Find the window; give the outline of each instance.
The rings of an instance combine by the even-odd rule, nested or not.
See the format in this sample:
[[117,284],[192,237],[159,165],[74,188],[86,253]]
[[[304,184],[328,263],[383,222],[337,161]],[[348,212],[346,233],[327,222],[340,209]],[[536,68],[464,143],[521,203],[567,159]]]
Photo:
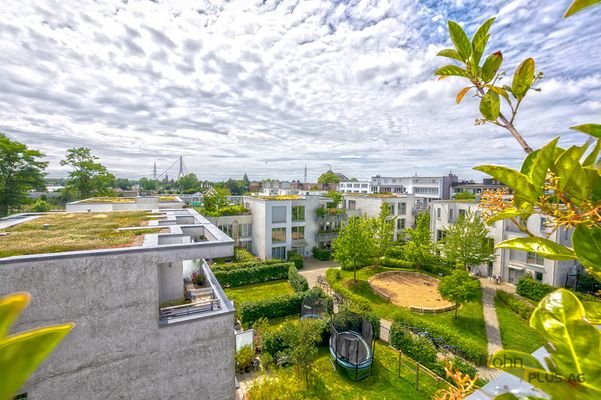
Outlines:
[[390,215],[394,215],[395,207],[395,205],[393,204],[389,204],[389,209]]
[[510,249],[509,252],[509,259],[515,261],[519,261],[523,262],[523,259],[522,252],[518,250]]
[[292,240],[300,240],[304,239],[304,226],[300,226],[296,227],[292,227]]
[[218,228],[220,230],[227,235],[231,237],[233,236],[233,231],[231,223],[226,225],[219,225]]
[[402,219],[398,219],[397,222],[397,229],[402,230],[400,229],[405,229],[405,220],[404,218]]
[[286,207],[284,206],[273,206],[272,209],[272,223],[279,223],[286,222]]
[[453,222],[453,211],[455,210],[451,209],[450,208],[449,213],[448,222]]
[[441,208],[437,208],[437,219],[440,219],[441,217]]
[[407,213],[406,210],[406,203],[399,203],[399,210],[398,214],[401,215],[405,215]]
[[273,247],[272,250],[272,259],[280,259],[284,260],[286,256],[286,247],[284,246],[280,246],[278,247]]
[[356,201],[354,200],[349,200],[348,203],[348,209],[351,210],[355,210],[356,208]]
[[541,217],[540,222],[540,230],[543,231],[544,231],[546,227],[547,219],[545,217]]
[[252,224],[240,224],[239,227],[240,233],[240,237],[248,237],[252,235]]
[[466,211],[467,210],[461,209],[459,211],[459,217],[465,217]]
[[544,265],[544,258],[541,256],[537,254],[532,252],[528,252],[527,259],[527,263],[530,264],[540,265]]
[[541,272],[535,272],[535,279],[540,282],[542,282],[543,278],[543,273]]
[[441,241],[446,235],[446,231],[442,230],[438,230],[437,233],[437,241]]
[[304,221],[305,219],[305,206],[292,206],[292,221]]
[[285,242],[286,240],[286,228],[272,228],[272,242]]

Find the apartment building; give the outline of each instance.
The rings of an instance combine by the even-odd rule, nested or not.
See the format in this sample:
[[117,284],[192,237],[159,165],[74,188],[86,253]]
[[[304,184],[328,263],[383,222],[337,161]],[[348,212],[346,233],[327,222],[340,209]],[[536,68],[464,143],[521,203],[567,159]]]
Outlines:
[[446,176],[430,177],[421,177],[417,176],[407,177],[383,177],[379,175],[371,178],[371,189],[373,193],[414,194],[416,199],[416,206],[418,210],[425,210],[430,202],[436,200],[445,200],[450,198],[451,188],[452,184],[458,181],[457,175],[450,174]]
[[[564,287],[567,276],[576,272],[576,261],[557,261],[543,258],[537,254],[523,251],[504,249],[496,249],[496,259],[487,265],[476,266],[472,268],[473,273],[478,270],[484,276],[500,275],[504,281],[515,284],[523,275],[527,274],[544,283],[558,287]],[[451,201],[434,201],[431,206],[431,231],[435,242],[442,240],[445,231],[449,225],[454,223],[460,215],[470,212],[479,213],[478,201]],[[543,216],[535,214],[530,217],[527,222],[528,230],[538,236],[542,236],[562,245],[571,246],[571,237],[572,231],[561,228],[554,232],[547,226],[547,222]],[[510,220],[496,221],[492,226],[488,227],[491,239],[495,244],[508,239],[527,236]]]
[[[0,257],[0,296],[23,290],[32,294],[31,303],[12,331],[22,331],[49,324],[75,322],[73,330],[23,386],[21,396],[32,399],[185,399],[229,400],[235,397],[234,359],[235,346],[234,325],[234,309],[204,259],[232,256],[234,241],[193,209],[154,209],[146,217],[143,210],[114,212],[89,203],[83,213],[21,214],[0,220],[0,246],[4,251],[10,247],[15,255]],[[86,248],[85,244],[96,245],[99,237],[111,237],[121,231],[136,230],[141,228],[125,226],[116,229],[99,222],[115,218],[115,214],[141,217],[145,230],[155,228],[155,232],[140,235],[130,243],[110,248]],[[67,238],[69,228],[77,218],[94,226],[88,242],[73,233]],[[20,226],[26,225],[34,233],[25,241],[17,240]],[[79,250],[63,251],[59,247],[73,244],[73,240],[82,240]],[[53,235],[55,250],[41,251],[48,244],[44,235]],[[192,276],[202,276],[199,282],[191,283]]]
[[371,186],[371,181],[341,181],[338,185],[338,191],[342,193],[356,193],[367,194],[372,193]]
[[507,188],[507,186],[501,183],[497,180],[489,178],[485,178],[481,183],[471,181],[469,182],[457,182],[452,185],[451,192],[451,197],[454,198],[456,194],[463,193],[468,193],[477,196],[481,195],[485,190],[493,190]]
[[376,217],[380,214],[381,204],[386,203],[390,208],[391,218],[394,218],[395,222],[394,240],[399,239],[404,229],[409,227],[413,227],[415,222],[416,208],[416,196],[412,194],[402,194],[398,195],[392,194],[347,194],[344,194],[344,207],[348,216],[359,216]]

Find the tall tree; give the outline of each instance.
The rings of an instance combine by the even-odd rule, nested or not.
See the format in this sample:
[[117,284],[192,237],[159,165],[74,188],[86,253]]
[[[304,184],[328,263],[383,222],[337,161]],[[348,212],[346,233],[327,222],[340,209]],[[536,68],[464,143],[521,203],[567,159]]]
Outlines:
[[250,181],[248,177],[246,172],[245,172],[242,180],[242,184],[244,192],[248,192],[250,188]]
[[331,184],[336,184],[340,182],[340,180],[332,170],[329,170],[325,172],[318,178],[318,183]]
[[99,158],[92,155],[90,148],[81,147],[67,150],[66,158],[60,162],[60,166],[70,166],[73,170],[68,176],[67,185],[73,188],[76,192],[79,198],[86,198],[93,194],[110,194],[109,187],[114,183],[115,177],[107,171],[106,167],[95,161]]
[[430,230],[430,216],[429,212],[425,211],[416,216],[416,228],[407,228],[404,232],[407,242],[403,247],[403,253],[408,260],[415,262],[416,266],[420,268],[433,262],[434,258],[433,249],[433,245]]
[[116,178],[114,182],[114,187],[123,190],[130,190],[132,187],[132,183],[126,178]]
[[467,268],[471,266],[479,265],[494,259],[494,244],[485,225],[478,216],[471,212],[467,212],[464,214],[460,215],[456,222],[447,228],[445,237],[442,241],[442,253],[444,258],[449,261]]
[[159,186],[159,182],[156,180],[150,179],[143,177],[139,179],[138,183],[141,189],[145,191],[153,191],[158,190]]
[[343,269],[352,269],[355,283],[356,281],[356,270],[369,264],[372,260],[375,254],[374,247],[374,239],[369,225],[369,221],[360,217],[352,216],[340,231],[338,236],[332,243],[334,260],[340,263]]
[[181,177],[177,180],[176,185],[179,191],[183,193],[195,192],[200,189],[200,184],[197,177],[193,172],[188,174]]
[[438,291],[445,300],[450,301],[456,304],[455,313],[455,318],[458,318],[458,309],[461,304],[468,302],[476,301],[481,296],[479,279],[473,277],[466,271],[462,269],[453,271],[453,273],[442,278],[438,287]]
[[371,229],[375,244],[375,248],[376,256],[379,258],[385,255],[387,249],[392,245],[394,233],[394,227],[395,219],[391,217],[390,207],[388,203],[384,202],[381,204],[379,216],[370,220]]
[[39,161],[43,154],[36,150],[29,149],[26,145],[10,139],[0,132],[0,216],[5,216],[14,209],[27,202],[27,192],[32,189],[41,189],[45,187],[44,180],[44,169],[48,166],[46,162]]

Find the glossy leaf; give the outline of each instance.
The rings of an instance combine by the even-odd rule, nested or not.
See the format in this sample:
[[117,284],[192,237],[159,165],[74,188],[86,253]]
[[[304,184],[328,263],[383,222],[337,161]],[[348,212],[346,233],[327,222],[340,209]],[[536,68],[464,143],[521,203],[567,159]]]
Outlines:
[[482,67],[482,72],[481,76],[483,81],[488,82],[492,81],[501,65],[503,61],[503,57],[501,51],[494,53],[487,57]]
[[473,64],[477,66],[479,63],[484,52],[487,43],[490,36],[488,32],[495,19],[494,17],[489,19],[481,25],[474,35],[471,42],[473,51],[472,58]]
[[509,96],[506,90],[503,88],[487,84],[487,85],[484,86],[495,92],[506,99],[509,103]]
[[523,210],[512,207],[506,209],[490,218],[486,220],[487,225],[491,225],[496,222],[502,220],[512,218],[525,217],[532,213],[532,209],[528,210]]
[[521,237],[505,240],[497,244],[495,248],[505,248],[530,252],[533,252],[546,258],[554,260],[569,260],[577,258],[573,250],[555,242],[545,238],[529,236],[527,237]]
[[554,163],[553,170],[559,179],[559,188],[562,190],[576,189],[580,195],[585,195],[588,193],[587,187],[588,185],[588,181],[581,165],[580,161],[588,145],[583,146],[572,146],[565,151]]
[[574,249],[579,261],[586,267],[593,270],[598,274],[601,274],[601,227],[597,226],[590,228],[580,224],[573,233],[572,242]]
[[542,195],[544,191],[544,187],[548,170],[553,166],[555,150],[559,137],[557,137],[538,151],[533,161],[531,169],[528,174],[530,180],[538,194]]
[[73,324],[58,325],[40,328],[10,336],[0,340],[0,380],[0,399],[11,399],[28,378],[72,329]]
[[601,325],[601,303],[594,301],[585,301],[582,303],[585,310],[585,315],[587,320],[591,323],[597,325]]
[[457,94],[456,99],[456,103],[459,104],[460,104],[463,98],[469,91],[472,87],[465,87]]
[[590,135],[597,138],[601,138],[601,124],[581,124],[583,125],[579,125],[570,127],[570,129],[579,131]]
[[527,176],[518,171],[503,166],[489,165],[484,165],[473,168],[474,169],[488,174],[513,189],[516,197],[520,197],[532,203],[535,203],[538,197],[537,193]]
[[449,58],[457,60],[463,62],[462,58],[461,57],[458,52],[454,49],[445,49],[436,54],[438,55],[436,56],[440,56]]
[[467,77],[467,74],[465,70],[455,65],[450,64],[442,67],[439,67],[434,73],[434,75],[441,76],[456,76]]
[[599,162],[599,156],[601,152],[601,139],[597,139],[595,146],[589,155],[588,155],[583,163],[583,166],[590,166],[595,167]]
[[565,18],[569,17],[578,12],[583,10],[584,9],[601,3],[601,0],[574,0],[567,10],[566,11],[564,15]]
[[0,298],[0,340],[8,335],[10,329],[22,311],[26,308],[30,301],[30,294],[25,292],[19,292]]
[[520,100],[524,97],[534,81],[535,63],[534,59],[528,58],[521,63],[516,69],[513,79],[512,84],[512,92],[515,97]]
[[467,61],[472,53],[472,46],[470,41],[463,29],[460,25],[455,22],[450,20],[448,23],[450,37],[458,52],[463,61]]
[[479,108],[482,115],[488,120],[492,121],[496,121],[499,116],[500,112],[500,104],[499,95],[495,92],[490,90],[485,93],[480,102],[480,106]]

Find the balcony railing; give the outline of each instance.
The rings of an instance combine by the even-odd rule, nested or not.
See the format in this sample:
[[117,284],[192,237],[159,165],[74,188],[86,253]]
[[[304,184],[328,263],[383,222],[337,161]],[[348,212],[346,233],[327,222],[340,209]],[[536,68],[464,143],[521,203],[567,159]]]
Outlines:
[[221,301],[218,297],[213,299],[186,304],[161,308],[159,311],[159,317],[160,321],[167,321],[176,318],[212,311],[221,310]]

